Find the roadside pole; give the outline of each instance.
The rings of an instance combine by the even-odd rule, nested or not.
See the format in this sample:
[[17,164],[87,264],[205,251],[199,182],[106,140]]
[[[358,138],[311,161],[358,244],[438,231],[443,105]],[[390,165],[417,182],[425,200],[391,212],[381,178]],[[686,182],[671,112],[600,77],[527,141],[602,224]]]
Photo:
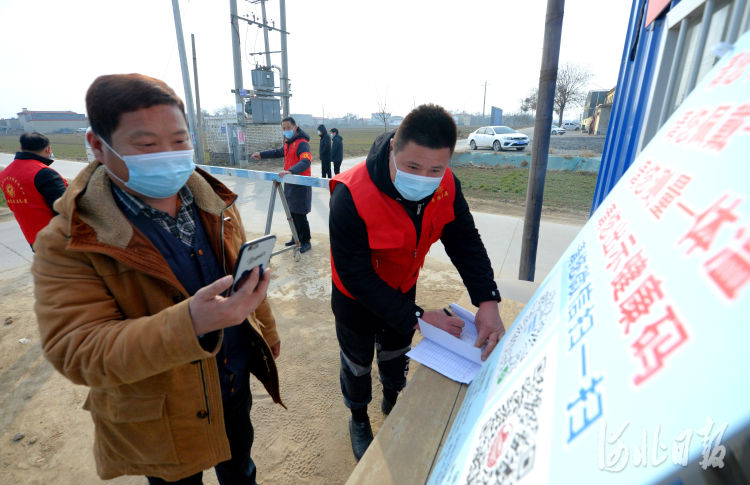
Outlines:
[[526,206],[522,242],[522,250],[519,271],[519,280],[534,281],[535,269],[544,187],[547,166],[554,101],[564,9],[564,0],[547,0],[547,7],[543,48],[543,55],[539,81],[537,110],[534,131],[531,163],[527,188]]
[[[230,5],[231,27],[231,33],[233,56],[234,73],[235,91],[234,89],[237,121],[236,129],[232,129],[232,144],[235,148],[232,152],[234,155],[234,163],[241,168],[248,168],[247,150],[244,140],[244,131],[246,123],[244,113],[244,102],[241,96],[241,92],[243,83],[242,66],[242,58],[240,50],[240,41],[236,0],[229,0]],[[226,129],[230,130],[229,125]]]
[[204,147],[203,149],[204,136],[202,124],[202,115],[200,102],[199,89],[198,75],[197,60],[195,46],[195,39],[194,34],[191,34],[191,40],[193,61],[194,77],[195,89],[197,132],[196,136],[198,141],[197,148],[199,150],[198,159],[197,157],[198,163],[204,163]]
[[189,126],[190,131],[194,138],[194,150],[196,154],[196,159],[199,163],[203,163],[203,155],[202,144],[200,140],[200,135],[196,131],[195,114],[190,80],[186,57],[179,5],[179,0],[172,0],[174,17],[177,39],[185,96],[186,108]]

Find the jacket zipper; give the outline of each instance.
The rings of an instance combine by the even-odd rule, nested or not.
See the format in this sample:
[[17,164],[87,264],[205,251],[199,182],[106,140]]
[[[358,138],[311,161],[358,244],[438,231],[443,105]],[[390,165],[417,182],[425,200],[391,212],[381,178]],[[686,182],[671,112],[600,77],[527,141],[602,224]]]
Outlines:
[[423,204],[418,204],[417,207],[417,213],[415,214],[420,215],[422,207],[423,207]]
[[204,398],[206,408],[208,423],[211,424],[211,411],[209,403],[209,399],[208,395],[206,382],[205,377],[205,373],[202,359],[199,363],[200,369],[203,388]]

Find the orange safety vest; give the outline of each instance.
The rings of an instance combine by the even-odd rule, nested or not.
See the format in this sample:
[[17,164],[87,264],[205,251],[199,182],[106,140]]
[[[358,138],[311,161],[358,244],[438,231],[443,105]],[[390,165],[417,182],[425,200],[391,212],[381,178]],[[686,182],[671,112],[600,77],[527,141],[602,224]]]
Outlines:
[[[38,232],[45,227],[54,216],[54,212],[49,207],[44,198],[36,189],[34,182],[35,177],[40,170],[49,167],[40,161],[32,159],[16,159],[5,169],[0,174],[0,186],[4,193],[8,207],[13,213],[27,241],[33,245]],[[67,182],[63,180],[67,187]]]
[[[362,162],[351,169],[336,175],[329,183],[331,194],[338,183],[343,183],[350,191],[356,210],[366,225],[373,268],[378,275],[382,279],[391,287],[405,293],[415,285],[427,254],[432,244],[440,239],[444,226],[455,219],[454,211],[455,183],[451,170],[447,168],[442,180],[429,203],[424,208],[419,242],[414,224],[402,205],[381,191],[372,180],[366,166],[366,162]],[[331,267],[333,282],[339,290],[350,298],[354,298],[346,289],[338,276],[332,256]]]
[[[311,154],[308,152],[304,152],[301,157],[297,155],[297,150],[299,143],[308,141],[301,138],[299,138],[291,143],[284,143],[283,149],[284,151],[284,170],[288,170],[299,162],[301,158],[307,158],[311,163]],[[308,169],[296,175],[311,176],[311,167],[308,167]]]

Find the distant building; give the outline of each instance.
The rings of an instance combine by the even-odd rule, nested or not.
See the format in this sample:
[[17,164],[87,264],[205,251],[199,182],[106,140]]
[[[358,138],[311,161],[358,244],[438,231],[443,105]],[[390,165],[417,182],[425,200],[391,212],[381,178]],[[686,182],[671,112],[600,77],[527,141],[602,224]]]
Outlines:
[[606,135],[614,101],[615,92],[615,88],[612,88],[605,96],[604,102],[596,107],[594,126],[593,132],[596,134]]
[[595,114],[596,107],[600,104],[603,104],[607,95],[608,90],[595,90],[588,93],[583,108],[583,118],[585,119],[591,117]]
[[21,112],[17,113],[23,132],[37,131],[43,133],[68,132],[75,132],[78,128],[88,128],[88,122],[84,114],[80,114],[70,111],[30,111],[24,108]]
[[0,134],[6,135],[11,134],[18,133],[23,131],[20,120],[16,118],[11,118],[9,119],[0,119]]
[[310,128],[308,127],[316,127],[314,119],[311,114],[289,114],[295,121],[298,126]]

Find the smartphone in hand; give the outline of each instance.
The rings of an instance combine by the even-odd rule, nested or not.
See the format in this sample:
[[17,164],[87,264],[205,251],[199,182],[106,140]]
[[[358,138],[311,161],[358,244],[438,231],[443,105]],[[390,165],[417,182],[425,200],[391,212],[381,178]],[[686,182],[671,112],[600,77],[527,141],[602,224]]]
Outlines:
[[260,238],[246,242],[241,246],[234,273],[234,282],[230,293],[237,291],[249,276],[251,272],[255,267],[259,267],[259,278],[262,278],[264,268],[268,267],[276,239],[276,235],[267,235]]

